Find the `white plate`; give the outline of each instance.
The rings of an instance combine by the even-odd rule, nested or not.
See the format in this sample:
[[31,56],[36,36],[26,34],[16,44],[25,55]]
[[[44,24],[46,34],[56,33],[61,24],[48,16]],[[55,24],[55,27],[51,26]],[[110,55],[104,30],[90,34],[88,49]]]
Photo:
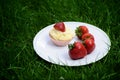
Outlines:
[[[34,49],[39,56],[43,59],[49,62],[60,65],[69,66],[77,66],[86,65],[97,61],[101,59],[106,55],[107,55],[107,54],[110,49],[111,43],[109,38],[106,33],[102,30],[98,28],[97,27],[90,24],[79,22],[64,22],[65,24],[65,26],[69,27],[74,30],[79,26],[82,25],[88,26],[86,27],[88,28],[90,33],[95,37],[95,41],[96,47],[93,52],[82,59],[74,60],[73,60],[69,57],[68,50],[68,46],[63,47],[59,47],[53,44],[50,39],[49,34],[49,32],[52,28],[54,24],[48,26],[38,32],[34,38],[33,43],[33,45]],[[78,41],[77,37],[76,37],[69,43],[73,43],[74,41]]]

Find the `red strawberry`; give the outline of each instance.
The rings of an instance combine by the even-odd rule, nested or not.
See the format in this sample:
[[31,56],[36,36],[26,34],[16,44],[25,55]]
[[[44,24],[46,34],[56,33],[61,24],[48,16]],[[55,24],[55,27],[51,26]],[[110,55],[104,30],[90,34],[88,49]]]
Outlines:
[[65,32],[65,26],[63,22],[58,22],[60,23],[56,23],[54,26],[55,29],[61,31],[61,32]]
[[86,39],[84,42],[85,47],[87,50],[87,54],[91,53],[95,48],[95,43],[93,39],[89,38],[90,39]]
[[81,39],[82,35],[89,32],[88,28],[85,26],[80,26],[76,28],[75,32],[78,38]]
[[83,44],[80,42],[73,42],[75,43],[71,44],[68,45],[69,49],[69,54],[70,58],[74,60],[82,58],[86,56],[87,55],[87,51]]
[[86,33],[82,35],[81,40],[83,40],[83,41],[87,39],[89,39],[89,38],[94,40],[94,36],[90,33]]

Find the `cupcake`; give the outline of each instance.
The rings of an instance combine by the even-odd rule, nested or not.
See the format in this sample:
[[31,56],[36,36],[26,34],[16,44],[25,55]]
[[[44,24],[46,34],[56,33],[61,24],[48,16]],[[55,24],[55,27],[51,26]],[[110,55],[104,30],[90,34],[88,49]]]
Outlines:
[[64,23],[62,22],[58,22],[60,23],[56,23],[50,31],[49,34],[50,37],[52,42],[56,45],[59,46],[64,46],[68,45],[71,40],[72,40],[75,35],[74,30],[73,32],[70,28],[66,27]]

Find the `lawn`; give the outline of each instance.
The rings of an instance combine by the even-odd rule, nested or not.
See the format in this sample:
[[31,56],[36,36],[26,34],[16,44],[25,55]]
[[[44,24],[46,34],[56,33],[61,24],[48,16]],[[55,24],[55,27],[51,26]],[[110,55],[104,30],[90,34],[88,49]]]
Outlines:
[[[1,0],[0,3],[0,80],[116,80],[120,79],[120,32],[120,1],[118,0]],[[108,35],[111,41],[111,48],[107,55],[102,59],[101,60],[91,64],[83,66],[73,67],[65,66],[61,66],[49,63],[39,57],[35,52],[33,48],[33,39],[37,32],[49,25],[57,22],[61,22],[62,21],[72,21],[83,22],[91,24],[96,26],[105,31]]]

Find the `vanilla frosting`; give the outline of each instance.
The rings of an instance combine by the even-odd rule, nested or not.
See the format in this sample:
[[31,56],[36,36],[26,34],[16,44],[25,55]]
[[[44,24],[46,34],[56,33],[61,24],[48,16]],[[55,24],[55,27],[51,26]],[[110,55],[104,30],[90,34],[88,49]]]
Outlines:
[[50,35],[56,40],[67,40],[71,39],[75,36],[75,32],[71,30],[71,29],[66,27],[66,28],[65,32],[63,32],[59,31],[54,28],[50,30]]

